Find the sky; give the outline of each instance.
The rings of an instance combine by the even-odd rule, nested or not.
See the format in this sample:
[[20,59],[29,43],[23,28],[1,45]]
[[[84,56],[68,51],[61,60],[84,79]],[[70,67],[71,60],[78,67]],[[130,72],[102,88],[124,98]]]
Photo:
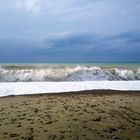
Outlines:
[[58,0],[0,0],[0,63],[24,62],[28,63],[35,62],[39,63],[56,62],[140,62],[140,0]]

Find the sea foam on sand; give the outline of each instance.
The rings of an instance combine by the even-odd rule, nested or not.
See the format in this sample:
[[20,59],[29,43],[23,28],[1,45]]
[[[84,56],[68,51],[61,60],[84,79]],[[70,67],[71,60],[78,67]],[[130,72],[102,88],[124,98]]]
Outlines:
[[73,91],[78,91],[103,89],[117,90],[132,91],[140,91],[140,81],[84,81],[80,82],[24,82],[4,83],[0,83],[0,96],[17,95],[31,94],[46,93],[57,93]]

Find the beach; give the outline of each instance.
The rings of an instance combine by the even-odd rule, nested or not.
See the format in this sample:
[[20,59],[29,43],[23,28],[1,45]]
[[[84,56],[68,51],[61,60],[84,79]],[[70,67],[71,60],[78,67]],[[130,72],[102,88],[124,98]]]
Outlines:
[[140,0],[52,0],[0,0],[0,93],[0,140],[140,140],[140,24]]
[[89,91],[70,92],[64,93],[59,93],[28,95],[9,96],[0,98],[0,140],[139,140],[140,138],[140,91],[130,91],[96,90],[91,90]]

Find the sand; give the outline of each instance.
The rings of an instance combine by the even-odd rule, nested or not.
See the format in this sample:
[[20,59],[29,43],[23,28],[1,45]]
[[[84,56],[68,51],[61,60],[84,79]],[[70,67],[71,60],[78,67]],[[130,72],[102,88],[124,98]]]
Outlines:
[[57,94],[42,94],[38,95],[18,96],[12,96],[4,97],[0,98],[0,140],[140,140],[140,92],[116,91],[107,91],[100,90],[96,91],[88,91]]

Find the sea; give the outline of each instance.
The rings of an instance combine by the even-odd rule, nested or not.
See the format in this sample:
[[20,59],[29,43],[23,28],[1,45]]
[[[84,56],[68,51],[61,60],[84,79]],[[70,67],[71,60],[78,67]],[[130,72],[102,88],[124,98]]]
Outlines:
[[1,63],[0,66],[0,82],[55,82],[74,81],[135,81],[140,80],[140,63]]
[[109,90],[136,91],[140,91],[140,63],[9,63],[11,64],[6,63],[2,63],[0,66],[0,97],[12,95],[25,95],[29,94],[52,93],[58,93],[78,91],[91,90]]

